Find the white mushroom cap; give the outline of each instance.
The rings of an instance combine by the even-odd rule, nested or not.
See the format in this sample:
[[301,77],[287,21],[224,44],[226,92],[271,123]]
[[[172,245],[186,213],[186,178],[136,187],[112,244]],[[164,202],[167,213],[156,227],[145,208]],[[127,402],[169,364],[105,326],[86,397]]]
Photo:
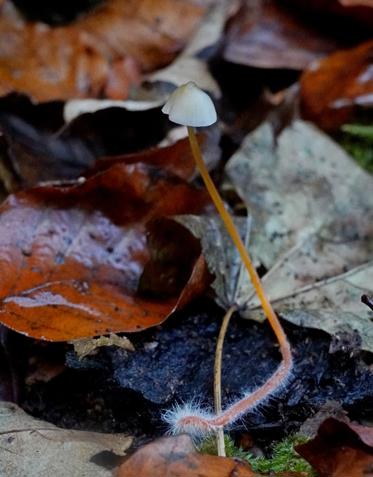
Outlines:
[[211,125],[217,121],[217,114],[213,103],[210,97],[193,82],[188,82],[175,90],[171,95],[166,103],[162,108],[162,112],[169,115],[169,119],[173,122],[185,126],[202,127]]

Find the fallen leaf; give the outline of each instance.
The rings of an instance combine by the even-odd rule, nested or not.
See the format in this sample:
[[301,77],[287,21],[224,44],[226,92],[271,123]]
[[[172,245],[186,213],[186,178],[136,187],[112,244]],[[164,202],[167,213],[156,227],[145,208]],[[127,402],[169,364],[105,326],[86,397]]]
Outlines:
[[67,101],[64,106],[63,116],[65,121],[69,122],[83,114],[96,112],[105,109],[117,107],[125,109],[129,111],[144,111],[162,106],[166,101],[167,97],[151,100],[137,101],[129,99],[125,101],[101,99],[74,99]]
[[[106,169],[115,164],[131,164],[140,162],[161,168],[168,171],[185,180],[190,180],[195,171],[195,162],[191,150],[188,138],[183,138],[168,146],[162,147],[153,147],[137,153],[114,156],[102,157],[97,160],[93,171],[95,172]],[[203,148],[207,136],[202,134],[198,134],[199,145]]]
[[[358,107],[373,107],[373,41],[369,41],[349,50],[339,51],[320,61],[311,65],[303,74],[300,81],[301,89],[301,104],[303,116],[319,125],[322,129],[331,130],[337,130],[342,124],[351,120]],[[346,64],[350,65],[347,69]]]
[[206,477],[254,477],[254,474],[247,463],[238,460],[222,457],[199,454],[194,447],[191,438],[184,435],[159,439],[139,449],[123,464],[119,467],[116,477],[165,477],[193,477],[197,476]]
[[[136,331],[161,323],[172,312],[204,288],[204,263],[199,258],[199,246],[184,230],[167,229],[170,241],[165,237],[162,245],[163,255],[146,243],[146,224],[151,220],[164,215],[202,210],[207,200],[204,190],[197,190],[163,170],[140,163],[128,165],[117,165],[72,187],[40,187],[10,196],[0,209],[0,262],[3,273],[0,279],[0,321],[8,327],[35,338],[56,341],[91,337],[110,333]],[[152,256],[158,268],[157,295],[151,296],[153,287],[149,286],[140,295],[138,288],[141,277],[152,264]],[[181,259],[178,264],[172,261],[172,252]],[[182,255],[178,250],[179,245],[183,250]],[[165,286],[160,291],[160,282]],[[161,267],[163,256],[165,267]]]
[[13,404],[0,402],[0,427],[1,441],[0,464],[2,477],[48,477],[52,475],[56,477],[86,477],[94,475],[96,477],[108,477],[112,475],[111,471],[98,463],[100,455],[105,452],[109,454],[114,466],[130,446],[133,438],[122,434],[109,434],[71,430],[59,428],[50,423],[35,419]]
[[239,12],[230,24],[227,41],[223,53],[226,60],[234,63],[261,68],[285,68],[299,70],[303,70],[314,60],[320,58],[338,48],[338,42],[331,34],[327,35],[304,18],[295,12],[272,0],[260,3],[254,2],[251,6]]
[[200,57],[201,53],[205,50],[216,45],[222,35],[226,20],[234,11],[238,5],[238,1],[217,0],[203,20],[191,40],[182,52],[170,65],[147,76],[147,81],[169,83],[177,87],[182,85],[189,81],[193,81],[201,88],[211,93],[218,99],[221,95],[220,88],[216,81],[208,70],[207,62]]
[[[367,38],[371,37],[369,28],[373,25],[373,6],[371,0],[287,0],[287,3],[298,9],[303,10],[305,14],[317,14],[319,21],[327,20],[328,24],[335,23],[339,20],[343,20],[345,22],[340,24],[341,28],[348,29],[349,34],[355,34],[362,33],[356,29],[363,29],[363,34]],[[368,27],[367,31],[364,33],[364,27]]]
[[[10,181],[0,172],[12,191],[49,181],[66,181],[78,178],[94,167],[96,160],[102,156],[125,154],[148,149],[161,141],[165,133],[165,117],[158,108],[144,111],[131,112],[121,108],[113,108],[82,116],[65,126],[61,120],[61,105],[56,103],[32,104],[26,96],[13,95],[0,99],[0,129],[3,136],[4,161],[3,166],[7,165],[12,176]],[[144,134],[144,124],[152,124],[151,130]]]
[[[241,260],[220,218],[202,215],[198,216],[185,214],[180,216],[174,216],[173,219],[180,223],[190,231],[194,236],[200,240],[203,252],[209,269],[215,278],[210,285],[216,293],[216,301],[222,308],[227,310],[233,304],[239,304],[240,297],[236,293],[244,294],[241,292],[245,289],[249,295],[252,291],[251,284]],[[237,218],[235,220],[235,224],[240,232],[245,244],[248,245],[249,241],[251,225],[251,218]]]
[[[365,172],[332,140],[307,123],[296,121],[276,138],[271,125],[265,124],[247,136],[240,149],[227,163],[226,172],[251,213],[252,223],[248,248],[257,266],[262,266],[265,271],[263,283],[276,310],[286,319],[296,324],[321,329],[346,341],[345,345],[373,352],[373,329],[370,310],[360,302],[361,293],[371,294],[373,287],[373,177]],[[229,240],[219,224],[197,218],[180,219],[201,241],[203,252],[211,272],[217,275],[214,283],[218,302],[224,306],[236,304],[242,315],[259,320],[263,319],[259,303],[246,276],[239,267],[239,260],[233,245],[223,245],[216,251],[216,243],[228,244]]]
[[373,475],[373,428],[350,423],[347,418],[341,420],[333,418],[329,418],[322,423],[315,438],[308,442],[296,447],[296,451],[312,464],[315,469],[319,477],[367,477]]
[[82,359],[87,356],[96,351],[98,348],[106,346],[115,346],[123,349],[127,351],[135,351],[134,346],[128,338],[124,336],[119,336],[115,334],[111,334],[108,336],[102,336],[96,339],[91,339],[72,341],[71,344],[73,343],[74,351],[79,359]]
[[126,99],[131,85],[139,83],[141,71],[149,71],[169,63],[183,46],[190,36],[206,10],[206,5],[198,5],[192,1],[170,0],[109,0],[67,26],[53,27],[37,22],[27,22],[16,9],[10,0],[2,1],[0,13],[0,30],[2,37],[7,39],[0,51],[1,66],[0,71],[0,96],[14,91],[26,93],[36,101],[104,96],[113,99]]

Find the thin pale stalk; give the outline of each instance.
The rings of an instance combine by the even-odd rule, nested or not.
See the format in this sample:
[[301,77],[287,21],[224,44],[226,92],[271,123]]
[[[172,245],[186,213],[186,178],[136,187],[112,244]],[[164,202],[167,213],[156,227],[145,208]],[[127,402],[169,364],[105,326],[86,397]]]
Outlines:
[[[218,338],[216,348],[214,366],[214,403],[216,416],[217,415],[221,414],[222,410],[221,389],[221,380],[222,358],[222,354],[225,336],[231,318],[233,314],[236,310],[236,306],[231,306],[224,316]],[[223,427],[217,429],[216,433],[217,443],[217,447],[218,455],[225,457],[226,455],[225,448],[224,435],[224,431]]]

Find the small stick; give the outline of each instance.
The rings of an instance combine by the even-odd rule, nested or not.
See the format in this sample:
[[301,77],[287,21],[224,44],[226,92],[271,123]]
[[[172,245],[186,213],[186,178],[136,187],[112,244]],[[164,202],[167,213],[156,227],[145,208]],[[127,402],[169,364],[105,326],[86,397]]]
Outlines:
[[[217,342],[215,355],[214,370],[214,402],[215,412],[217,416],[222,412],[221,397],[221,379],[222,357],[223,346],[226,333],[230,320],[233,314],[236,310],[236,306],[234,305],[229,308],[224,317],[222,323]],[[218,456],[226,457],[224,437],[224,432],[223,428],[218,428],[216,432],[217,444],[217,448]]]

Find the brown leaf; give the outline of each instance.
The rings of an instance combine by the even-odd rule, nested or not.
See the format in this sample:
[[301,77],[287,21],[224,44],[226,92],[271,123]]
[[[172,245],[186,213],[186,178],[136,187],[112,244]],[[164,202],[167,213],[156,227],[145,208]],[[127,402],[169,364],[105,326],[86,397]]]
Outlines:
[[329,418],[322,423],[315,438],[305,444],[296,447],[296,451],[311,463],[320,477],[368,477],[373,475],[373,428],[366,427],[359,425],[350,423],[347,419],[343,420],[339,420],[334,418]]
[[[306,14],[313,13],[318,15],[319,20],[320,20],[326,17],[330,24],[335,22],[340,19],[345,21],[344,28],[350,26],[347,36],[354,32],[353,28],[357,26],[367,26],[369,27],[373,25],[373,2],[370,0],[286,0],[286,2],[298,9],[304,9]],[[368,36],[369,38],[369,30],[367,30]]]
[[[118,164],[78,185],[67,187],[40,187],[10,196],[0,209],[0,265],[2,272],[0,279],[0,321],[10,328],[36,338],[55,341],[75,339],[123,331],[135,331],[159,324],[174,310],[202,289],[204,281],[204,264],[202,259],[198,260],[200,246],[188,235],[180,235],[179,231],[173,232],[172,239],[183,248],[183,261],[179,266],[172,262],[172,242],[170,251],[163,247],[163,255],[157,257],[159,281],[164,280],[165,285],[156,296],[151,296],[152,286],[146,287],[147,296],[138,294],[138,285],[145,266],[149,266],[150,257],[158,252],[151,250],[146,241],[146,223],[160,216],[201,210],[207,201],[205,191],[195,189],[162,170],[140,163],[128,165]],[[164,255],[166,268],[159,267]],[[168,274],[166,282],[162,273]]]
[[130,86],[139,82],[141,71],[148,71],[168,63],[184,45],[203,14],[206,8],[191,1],[171,0],[109,0],[89,13],[69,25],[61,27],[52,27],[42,23],[28,22],[18,13],[10,0],[4,0],[0,6],[0,33],[4,41],[0,50],[0,96],[13,91],[26,93],[36,101],[102,96],[114,99],[126,98]]
[[[106,169],[112,165],[120,163],[125,164],[132,164],[137,162],[141,162],[162,168],[172,173],[185,180],[190,179],[195,171],[195,163],[192,154],[188,138],[182,138],[170,146],[162,147],[155,147],[136,153],[99,158],[94,167],[94,172]],[[203,134],[198,134],[199,142],[201,146],[206,138]]]
[[141,448],[119,467],[116,477],[197,477],[253,477],[255,475],[247,464],[233,459],[208,455],[203,455],[196,452],[189,436],[183,435],[180,436],[160,439],[146,446]]
[[317,64],[313,64],[303,75],[301,79],[301,100],[303,116],[313,121],[325,130],[335,130],[342,124],[350,120],[357,107],[372,107],[373,103],[373,41],[369,41],[353,49],[336,52]]
[[308,66],[310,62],[324,56],[337,48],[338,42],[330,35],[326,35],[304,18],[294,13],[294,9],[287,9],[273,0],[253,4],[255,6],[238,14],[231,25],[230,32],[224,52],[224,58],[229,61],[240,64],[262,68],[285,68],[301,70]]

